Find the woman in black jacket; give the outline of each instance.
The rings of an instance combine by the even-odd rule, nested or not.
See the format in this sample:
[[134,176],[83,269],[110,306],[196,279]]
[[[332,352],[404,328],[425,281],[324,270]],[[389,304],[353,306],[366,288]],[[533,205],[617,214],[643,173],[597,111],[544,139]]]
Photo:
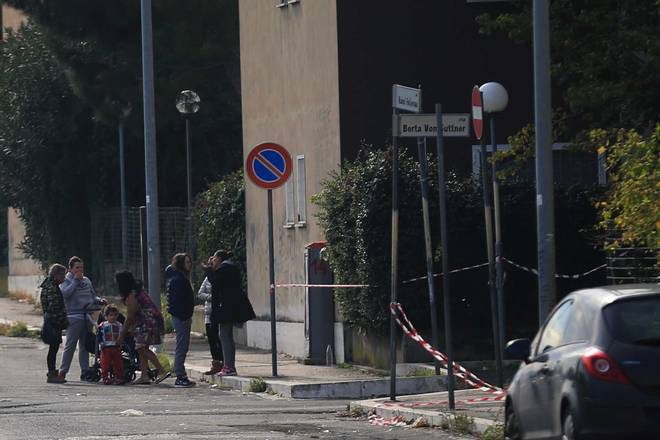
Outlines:
[[246,294],[243,290],[240,268],[231,260],[232,252],[224,250],[218,250],[209,259],[208,264],[205,268],[207,277],[212,287],[212,307],[211,316],[213,321],[219,323],[219,330],[224,360],[224,366],[218,375],[223,376],[237,376],[235,365],[235,344],[233,338],[233,326],[238,325],[255,318],[254,310]]
[[56,358],[62,339],[61,335],[62,331],[68,327],[68,320],[64,302],[64,298],[59,286],[64,280],[67,269],[59,264],[53,264],[49,271],[49,276],[45,279],[41,285],[41,293],[40,298],[44,319],[41,335],[43,342],[49,345],[47,357],[47,364],[48,368],[47,379],[47,383],[63,383],[67,381],[64,378],[59,376],[56,366]]
[[177,253],[172,259],[171,265],[166,268],[167,286],[168,308],[176,334],[176,341],[174,371],[177,377],[174,387],[190,387],[196,384],[189,380],[184,365],[190,342],[190,336],[195,297],[190,278],[192,263],[190,255],[183,253]]

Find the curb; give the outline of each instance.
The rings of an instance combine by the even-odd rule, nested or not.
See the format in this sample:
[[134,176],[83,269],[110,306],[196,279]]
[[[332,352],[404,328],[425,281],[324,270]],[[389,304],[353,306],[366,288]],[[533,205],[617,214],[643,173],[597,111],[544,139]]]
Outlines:
[[[285,379],[262,378],[268,387],[269,392],[288,398],[301,399],[363,399],[389,395],[390,379],[377,379],[346,381],[320,382],[289,381]],[[446,377],[398,377],[396,383],[398,394],[416,394],[433,392],[446,391]],[[212,384],[216,384],[220,387],[249,392],[251,377],[229,376],[231,377],[207,376],[199,369],[187,367],[188,375],[195,380]]]
[[[355,401],[350,403],[350,409],[360,409],[366,412],[370,412],[382,417],[389,418],[401,416],[407,421],[411,422],[420,417],[424,417],[428,422],[432,426],[440,427],[447,424],[447,422],[455,419],[457,414],[449,411],[431,411],[399,406],[386,407],[377,400],[366,400],[362,401]],[[490,427],[496,425],[496,421],[477,417],[473,417],[474,428],[470,431],[473,433],[482,434]]]

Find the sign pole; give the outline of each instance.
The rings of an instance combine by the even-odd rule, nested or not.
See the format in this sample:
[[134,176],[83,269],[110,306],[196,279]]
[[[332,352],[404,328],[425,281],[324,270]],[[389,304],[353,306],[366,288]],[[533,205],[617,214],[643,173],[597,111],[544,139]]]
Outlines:
[[[392,142],[392,194],[391,235],[391,303],[397,303],[398,275],[398,175],[399,161],[398,138],[393,131]],[[390,312],[390,401],[396,401],[396,323],[393,315]],[[393,121],[396,122],[397,113],[397,109],[393,107]]]
[[447,214],[446,201],[446,188],[442,115],[442,111],[441,104],[436,104],[435,108],[437,123],[437,161],[439,202],[441,233],[442,265],[443,279],[442,277],[443,293],[444,319],[446,352],[448,365],[447,370],[447,385],[449,409],[454,411],[455,407],[454,391],[453,368],[453,353],[451,323],[451,302],[449,278],[449,264]]
[[272,368],[272,376],[277,378],[277,353],[276,330],[276,315],[275,292],[274,250],[273,229],[273,214],[272,189],[267,189],[268,207],[268,246],[269,282],[270,286],[269,290],[270,300],[271,336]]
[[497,147],[495,127],[495,118],[493,113],[490,113],[490,123],[492,154],[492,159],[491,163],[492,167],[493,202],[494,206],[495,238],[496,283],[499,326],[499,338],[498,345],[500,352],[500,356],[504,358],[505,339],[506,341],[505,321],[503,265],[502,256],[503,258],[503,249],[501,225],[501,205],[499,187],[499,181],[497,175],[497,162],[495,159],[497,152]]
[[276,324],[277,320],[275,298],[275,278],[274,255],[272,190],[285,184],[291,174],[292,168],[292,160],[289,152],[281,145],[270,142],[265,142],[256,146],[249,152],[245,164],[247,177],[257,186],[267,190],[267,197],[268,217],[267,221],[269,285],[270,309],[271,335],[272,376],[277,378],[277,357]]
[[[428,197],[428,167],[426,141],[426,137],[418,137],[417,141],[420,166],[420,181],[422,201],[423,219],[425,242],[427,280],[431,318],[432,336],[432,342],[435,347],[439,347],[439,341],[437,319],[437,308],[433,272],[433,258],[429,208]],[[440,376],[440,365],[438,360],[434,358],[435,374]],[[422,95],[420,86],[419,110],[421,111],[422,105]]]
[[483,135],[481,138],[481,171],[485,221],[489,274],[489,279],[488,283],[489,287],[493,330],[494,351],[496,363],[497,383],[497,387],[502,387],[502,364],[501,353],[499,349],[499,329],[497,311],[497,302],[495,286],[495,271],[493,241],[492,209],[488,181],[488,172],[486,154],[487,154],[486,145],[486,140]]

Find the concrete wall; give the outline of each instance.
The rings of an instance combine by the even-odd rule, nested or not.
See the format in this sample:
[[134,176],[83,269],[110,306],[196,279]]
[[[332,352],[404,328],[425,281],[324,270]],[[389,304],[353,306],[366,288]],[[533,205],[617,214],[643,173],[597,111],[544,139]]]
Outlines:
[[26,20],[26,16],[19,11],[3,4],[1,13],[2,19],[2,25],[3,39],[6,34],[6,28],[11,28],[15,30],[19,29],[20,25]]
[[[259,0],[240,0],[241,72],[244,158],[253,146],[264,141],[276,142],[288,149],[294,159],[294,170],[290,182],[295,184],[299,177],[296,172],[296,155],[305,155],[307,223],[285,229],[285,189],[280,188],[273,191],[274,209],[274,236],[276,281],[280,283],[304,282],[304,246],[309,242],[324,239],[315,219],[316,208],[309,202],[311,196],[320,191],[320,181],[340,165],[339,101],[336,0],[303,1],[281,8],[275,6],[280,2]],[[248,181],[246,191],[246,209],[248,292],[259,319],[269,319],[267,235],[267,193]],[[305,302],[303,289],[278,289],[277,294],[277,320],[283,322],[279,331],[278,349],[301,357],[305,355],[304,336]],[[248,327],[248,345],[270,348],[269,327],[253,321]]]
[[36,297],[39,284],[43,281],[44,272],[39,263],[31,259],[22,252],[18,247],[25,237],[25,228],[16,210],[8,207],[7,212],[8,244],[8,263],[9,267],[8,280],[8,292],[24,292],[34,294]]

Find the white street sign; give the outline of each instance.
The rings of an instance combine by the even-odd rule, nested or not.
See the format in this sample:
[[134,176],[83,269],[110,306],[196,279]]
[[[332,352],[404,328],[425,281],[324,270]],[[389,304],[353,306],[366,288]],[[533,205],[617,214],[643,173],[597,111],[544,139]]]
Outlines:
[[[398,121],[398,125],[393,127],[395,131],[394,135],[400,137],[436,137],[437,133],[436,114],[401,114],[397,116]],[[442,114],[443,128],[443,137],[470,137],[470,114]]]
[[421,90],[394,84],[393,86],[392,93],[393,101],[392,106],[398,109],[418,113],[420,112],[420,91]]

